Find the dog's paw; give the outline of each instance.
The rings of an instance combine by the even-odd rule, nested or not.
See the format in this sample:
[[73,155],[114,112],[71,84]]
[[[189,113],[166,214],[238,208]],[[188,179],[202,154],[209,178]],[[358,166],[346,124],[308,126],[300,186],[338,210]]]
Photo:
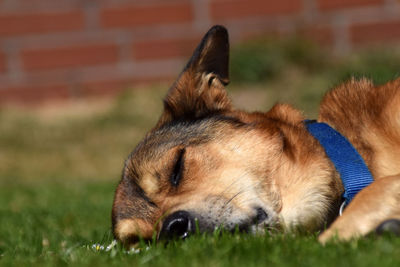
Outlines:
[[338,241],[345,241],[350,239],[355,238],[360,236],[360,234],[356,232],[346,231],[345,231],[335,228],[331,229],[331,228],[326,230],[319,235],[318,240],[321,244],[324,244],[328,242],[329,241],[335,240]]
[[[318,241],[323,244],[324,244],[330,240],[334,240],[334,239],[343,241],[362,236],[369,233],[374,231],[363,232],[359,229],[353,225],[348,224],[346,228],[346,224],[341,224],[335,223],[334,225],[319,235]],[[383,222],[375,228],[375,232],[377,235],[390,234],[397,236],[400,236],[400,219],[390,219]]]
[[366,234],[366,230],[362,226],[361,224],[352,222],[352,218],[346,217],[347,218],[341,217],[334,222],[331,226],[319,235],[318,241],[323,244],[331,240],[337,240],[344,241],[359,237]]
[[378,226],[375,231],[378,235],[388,234],[392,234],[398,236],[400,236],[400,220],[398,219],[390,219],[385,221]]
[[322,244],[326,244],[325,243],[333,238],[333,234],[329,233],[332,231],[326,230],[325,231],[321,233],[318,237],[318,241]]

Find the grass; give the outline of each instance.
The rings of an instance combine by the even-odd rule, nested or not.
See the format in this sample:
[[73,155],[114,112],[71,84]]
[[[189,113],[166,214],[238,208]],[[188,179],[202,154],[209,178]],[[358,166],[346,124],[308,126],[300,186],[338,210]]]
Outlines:
[[1,211],[0,254],[0,264],[18,266],[27,265],[32,266],[55,265],[100,265],[189,266],[260,266],[264,265],[295,266],[397,266],[400,262],[400,239],[388,236],[379,238],[373,236],[357,241],[342,243],[331,243],[323,247],[316,240],[315,235],[296,235],[250,236],[242,234],[231,235],[227,234],[206,236],[198,235],[181,242],[172,242],[166,246],[162,244],[141,245],[141,251],[129,254],[122,248],[118,246],[109,251],[101,250],[92,247],[93,244],[109,245],[112,240],[109,229],[109,213],[114,182],[106,181],[99,182],[87,181],[75,183],[56,181],[49,181],[45,183],[8,183],[6,188],[3,184],[0,190]]
[[[314,235],[297,234],[293,235],[278,234],[261,236],[250,236],[238,233],[234,234],[195,235],[183,242],[140,244],[140,251],[129,253],[118,245],[109,251],[98,249],[92,245],[106,246],[112,242],[110,227],[110,213],[114,190],[118,181],[124,159],[149,128],[155,123],[161,111],[161,100],[168,86],[162,85],[128,92],[113,100],[84,100],[67,104],[30,109],[11,107],[0,109],[0,266],[82,265],[205,266],[318,266],[400,266],[400,238],[389,236],[378,237],[372,236],[348,242],[333,242],[321,247]],[[232,85],[229,90],[235,105],[250,110],[268,110],[276,101],[289,102],[303,110],[308,117],[316,117],[319,100],[327,90],[352,75],[366,75],[379,84],[398,76],[400,68],[400,53],[395,48],[361,52],[346,58],[339,58],[317,49],[304,41],[260,41],[236,46],[232,56]]]
[[141,245],[141,251],[129,254],[122,248],[118,246],[109,251],[93,249],[93,244],[109,245],[112,240],[109,229],[109,214],[114,182],[104,181],[100,182],[90,181],[75,183],[52,181],[53,182],[25,184],[13,183],[1,187],[0,192],[1,209],[0,256],[0,264],[14,266],[74,265],[163,266],[277,266],[397,266],[400,262],[400,238],[371,236],[362,240],[343,243],[330,243],[324,247],[317,242],[314,235],[296,235],[250,236],[242,234],[231,235],[227,234],[206,236],[202,235],[194,236],[183,242],[172,242],[166,246],[162,244]]

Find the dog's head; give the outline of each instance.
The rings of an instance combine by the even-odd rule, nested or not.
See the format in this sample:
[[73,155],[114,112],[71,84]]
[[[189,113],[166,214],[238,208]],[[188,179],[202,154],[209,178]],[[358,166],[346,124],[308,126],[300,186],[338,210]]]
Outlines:
[[[286,224],[321,224],[321,207],[310,202],[316,197],[326,193],[327,188],[317,193],[309,180],[307,185],[300,184],[304,177],[323,177],[326,171],[314,167],[322,163],[314,159],[317,150],[315,146],[305,145],[315,143],[311,137],[301,138],[306,135],[301,114],[287,105],[277,105],[267,113],[249,113],[238,111],[233,108],[224,88],[228,83],[229,48],[228,33],[222,26],[214,26],[203,38],[186,67],[169,91],[164,101],[164,110],[157,124],[137,146],[126,161],[121,181],[116,191],[112,213],[113,232],[116,238],[126,243],[136,242],[138,237],[149,239],[155,232],[159,235],[184,237],[198,227],[200,231],[212,231],[219,226],[232,230],[237,228],[252,231],[262,230],[267,226],[276,226],[284,219]],[[299,199],[310,201],[307,206],[301,206]],[[297,149],[298,146],[306,146],[303,150]],[[316,185],[324,183],[316,179]],[[307,216],[299,216],[305,212]]]

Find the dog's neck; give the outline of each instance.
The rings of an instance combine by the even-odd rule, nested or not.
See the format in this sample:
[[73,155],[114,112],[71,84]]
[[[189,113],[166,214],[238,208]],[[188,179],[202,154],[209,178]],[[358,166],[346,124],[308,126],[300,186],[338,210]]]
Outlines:
[[347,138],[362,156],[373,175],[374,179],[394,175],[400,173],[400,166],[399,162],[400,154],[394,147],[399,146],[398,138],[399,134],[398,129],[399,122],[398,107],[400,102],[400,98],[397,93],[400,86],[400,80],[393,81],[392,84],[387,84],[378,88],[373,85],[371,81],[365,79],[357,80],[354,79],[341,85],[328,93],[324,98],[320,106],[320,113],[318,121],[327,123],[338,131]]
[[[371,82],[367,80],[362,80],[358,81],[352,80],[347,83],[343,84],[339,87],[327,93],[321,103],[318,121],[326,123],[345,136],[363,158],[367,166],[372,170],[371,166],[374,161],[373,156],[374,158],[373,148],[365,133],[368,127],[375,119],[372,114],[381,112],[380,110],[372,112],[366,107],[364,102],[374,101],[373,95],[367,94],[373,86]],[[376,172],[372,174],[376,177]]]
[[280,195],[280,206],[277,211],[280,215],[283,226],[289,228],[298,228],[305,229],[310,231],[321,230],[338,216],[340,205],[342,201],[341,197],[344,191],[340,177],[332,163],[326,156],[322,147],[318,142],[307,130],[303,122],[304,118],[299,115],[297,111],[286,106],[277,105],[271,110],[274,112],[267,115],[274,120],[268,123],[274,123],[285,141],[284,152],[280,161],[276,163],[276,175],[272,183],[277,185]]

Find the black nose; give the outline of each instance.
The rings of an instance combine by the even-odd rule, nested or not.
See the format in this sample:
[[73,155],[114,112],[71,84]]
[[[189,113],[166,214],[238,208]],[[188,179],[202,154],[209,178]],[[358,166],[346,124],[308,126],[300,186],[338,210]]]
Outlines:
[[194,231],[195,226],[193,217],[189,213],[185,211],[177,211],[168,216],[164,221],[160,234],[160,239],[168,239],[166,240],[177,238],[183,239],[187,237],[190,233]]
[[256,215],[254,219],[254,223],[260,223],[268,219],[268,215],[264,209],[260,207],[256,207],[255,209],[256,211]]

